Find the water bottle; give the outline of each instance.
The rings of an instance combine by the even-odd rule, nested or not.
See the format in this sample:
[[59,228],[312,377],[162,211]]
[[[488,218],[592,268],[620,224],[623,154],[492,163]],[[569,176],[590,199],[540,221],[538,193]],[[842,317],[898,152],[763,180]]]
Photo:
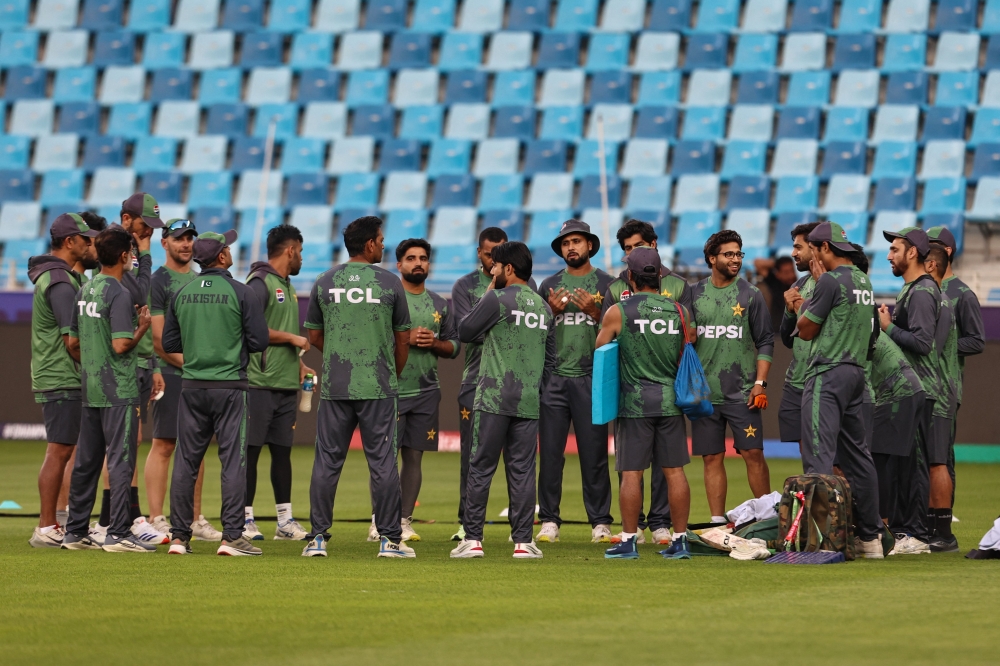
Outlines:
[[307,412],[311,411],[312,394],[314,390],[314,375],[311,373],[307,373],[304,379],[300,396],[299,409],[302,412]]

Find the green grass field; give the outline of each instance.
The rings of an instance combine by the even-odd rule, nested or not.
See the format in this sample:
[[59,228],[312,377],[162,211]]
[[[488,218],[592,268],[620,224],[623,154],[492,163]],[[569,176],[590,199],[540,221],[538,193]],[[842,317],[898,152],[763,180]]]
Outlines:
[[[377,561],[376,546],[365,541],[365,517],[370,513],[364,457],[351,453],[340,486],[329,559],[302,559],[300,543],[265,541],[261,558],[216,558],[214,545],[195,541],[192,557],[167,557],[164,549],[149,557],[32,549],[26,544],[36,520],[25,517],[0,517],[0,663],[35,663],[52,657],[64,663],[95,663],[122,658],[147,663],[205,663],[229,660],[252,663],[400,662],[405,663],[597,663],[625,658],[629,663],[701,662],[920,663],[996,663],[999,561],[967,561],[960,555],[926,555],[816,567],[774,566],[715,557],[665,562],[649,544],[638,561],[605,561],[600,545],[590,544],[588,525],[564,525],[561,543],[545,545],[543,561],[513,561],[506,523],[487,526],[484,560],[448,560],[457,506],[458,454],[425,455],[423,491],[416,518],[436,523],[420,525],[416,561]],[[964,553],[976,544],[1000,510],[997,465],[959,465],[956,531]],[[29,512],[37,512],[36,474],[44,449],[37,443],[0,442],[0,500],[16,500]],[[307,518],[311,449],[295,449],[294,514]],[[583,520],[577,458],[567,459],[563,519]],[[692,521],[708,519],[698,458],[688,468],[694,498]],[[729,460],[729,506],[750,496],[740,460]],[[218,459],[210,459],[205,494],[206,514],[218,517]],[[274,515],[264,453],[256,513]],[[497,474],[488,513],[495,520],[507,501],[503,475]],[[771,461],[773,485],[801,469],[796,461]],[[261,528],[269,538],[275,524],[264,523]]]

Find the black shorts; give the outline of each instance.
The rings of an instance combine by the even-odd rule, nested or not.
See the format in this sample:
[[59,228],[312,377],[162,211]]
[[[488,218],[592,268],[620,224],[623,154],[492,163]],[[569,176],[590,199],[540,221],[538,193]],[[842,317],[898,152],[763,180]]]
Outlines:
[[735,450],[763,449],[763,434],[761,410],[749,408],[744,402],[716,404],[712,416],[700,418],[692,422],[692,454],[700,456],[725,453],[725,430],[727,423],[734,437]]
[[871,448],[872,454],[880,454],[909,457],[916,441],[918,427],[923,418],[922,413],[925,401],[924,395],[921,391],[915,395],[875,407],[873,433]]
[[294,390],[285,391],[255,388],[251,388],[247,394],[248,420],[248,446],[257,447],[271,445],[292,447],[297,414],[298,392]]
[[[151,396],[152,380],[153,371],[147,368],[141,366],[137,368],[137,381],[139,393],[139,419],[140,423],[145,424],[147,420],[147,408]],[[140,362],[143,365],[147,360],[139,358]]]
[[439,416],[440,390],[422,392],[417,396],[398,399],[397,437],[398,447],[404,447],[421,451],[438,451],[439,427]]
[[180,374],[163,373],[163,378],[165,385],[164,394],[158,401],[154,401],[151,408],[153,425],[152,437],[158,439],[176,440],[177,434],[178,407],[181,394],[182,378]]
[[780,441],[787,442],[799,442],[801,438],[801,406],[803,389],[795,387],[790,383],[786,381],[784,385],[778,416]]
[[662,416],[643,418],[619,418],[616,422],[615,449],[616,472],[642,471],[652,466],[673,468],[682,467],[690,462],[688,450],[684,416]]
[[45,425],[47,442],[75,447],[79,439],[82,411],[82,399],[77,391],[76,397],[49,401],[42,403],[43,416]]
[[952,419],[947,417],[933,416],[930,421],[931,425],[927,436],[926,447],[929,465],[948,465],[952,443],[951,435],[952,431]]

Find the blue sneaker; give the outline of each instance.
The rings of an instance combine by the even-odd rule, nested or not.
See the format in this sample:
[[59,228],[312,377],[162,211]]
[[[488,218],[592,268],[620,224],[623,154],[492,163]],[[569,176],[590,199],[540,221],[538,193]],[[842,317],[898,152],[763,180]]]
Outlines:
[[625,540],[623,540],[612,547],[605,550],[605,559],[638,559],[639,555],[637,548],[637,535]]
[[415,558],[416,554],[414,550],[408,546],[405,542],[401,541],[397,544],[392,542],[386,537],[381,537],[380,549],[378,553],[377,557],[396,558]]
[[670,547],[659,552],[665,559],[690,559],[691,555],[686,534],[676,535],[675,536]]
[[327,557],[327,542],[323,535],[320,534],[315,536],[304,548],[302,554],[303,557]]

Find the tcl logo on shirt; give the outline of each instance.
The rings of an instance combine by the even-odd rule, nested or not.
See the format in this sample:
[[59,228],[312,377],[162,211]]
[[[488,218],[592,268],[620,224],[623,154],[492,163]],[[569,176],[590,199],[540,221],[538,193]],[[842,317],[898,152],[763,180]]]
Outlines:
[[283,289],[279,288],[275,288],[275,295],[277,302],[282,303],[285,301],[285,295]]
[[100,314],[97,310],[97,303],[93,302],[88,303],[88,302],[82,300],[77,303],[79,310],[79,315],[95,318],[101,318]]
[[381,303],[380,299],[373,296],[371,287],[364,290],[360,288],[356,287],[351,289],[339,288],[333,288],[329,289],[329,293],[333,295],[333,299],[335,303],[341,303],[341,297],[345,296],[348,303],[352,304],[369,303]]
[[545,324],[545,317],[546,316],[531,312],[526,313],[519,310],[512,310],[511,313],[515,318],[515,325],[520,326],[523,318],[524,324],[527,328],[538,328],[543,330],[547,330],[547,326]]

